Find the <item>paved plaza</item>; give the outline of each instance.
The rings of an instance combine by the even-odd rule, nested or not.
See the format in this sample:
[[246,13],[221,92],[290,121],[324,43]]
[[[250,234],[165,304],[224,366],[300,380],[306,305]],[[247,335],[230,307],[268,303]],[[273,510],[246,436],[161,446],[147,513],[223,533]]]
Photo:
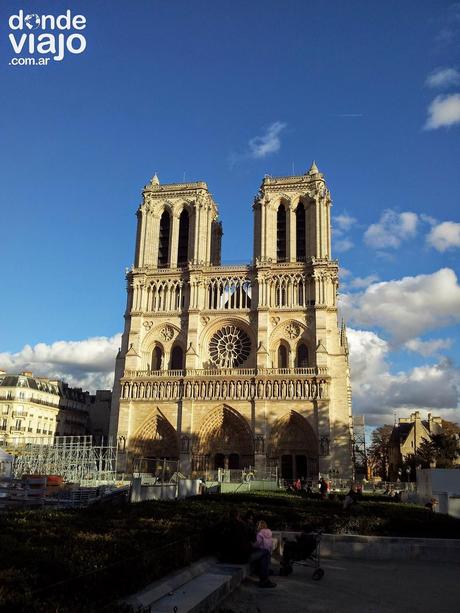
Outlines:
[[272,577],[278,587],[271,589],[258,588],[256,579],[248,579],[220,605],[218,613],[296,613],[300,612],[323,613],[341,612],[346,613],[441,613],[459,610],[459,593],[460,565],[403,561],[335,560],[328,559],[321,563],[326,573],[321,581],[311,580],[312,569],[296,566],[293,575],[286,577]]

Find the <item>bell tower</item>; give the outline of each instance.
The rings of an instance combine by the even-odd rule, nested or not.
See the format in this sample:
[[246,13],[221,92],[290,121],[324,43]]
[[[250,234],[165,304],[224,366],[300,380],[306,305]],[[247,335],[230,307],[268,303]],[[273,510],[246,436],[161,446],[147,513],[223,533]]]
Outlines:
[[143,199],[137,213],[137,229],[135,263],[135,268],[175,268],[182,267],[190,262],[200,262],[213,265],[220,265],[220,250],[222,232],[218,217],[217,207],[205,182],[161,185],[156,173],[142,193]]
[[331,241],[330,216],[331,198],[322,173],[318,169],[314,161],[308,172],[301,176],[277,177],[265,176],[253,205],[254,217],[254,261],[279,263],[288,262],[304,262],[311,258],[328,259],[331,255]]

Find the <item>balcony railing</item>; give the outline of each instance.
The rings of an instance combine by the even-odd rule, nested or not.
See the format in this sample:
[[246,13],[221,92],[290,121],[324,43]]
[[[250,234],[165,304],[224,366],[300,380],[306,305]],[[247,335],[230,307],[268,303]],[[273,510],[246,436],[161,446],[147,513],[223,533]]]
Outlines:
[[[267,400],[271,399],[284,400],[315,400],[328,398],[329,392],[329,380],[327,367],[313,367],[312,368],[260,369],[189,369],[181,371],[156,371],[154,376],[148,371],[126,371],[121,381],[121,398],[133,400],[219,400]],[[172,376],[170,372],[175,372],[177,376]]]
[[126,370],[124,374],[124,379],[143,378],[182,378],[191,377],[195,378],[200,377],[219,377],[248,376],[252,377],[265,376],[306,376],[310,377],[317,376],[328,377],[328,371],[327,367],[296,367],[294,368],[229,368],[166,370]]

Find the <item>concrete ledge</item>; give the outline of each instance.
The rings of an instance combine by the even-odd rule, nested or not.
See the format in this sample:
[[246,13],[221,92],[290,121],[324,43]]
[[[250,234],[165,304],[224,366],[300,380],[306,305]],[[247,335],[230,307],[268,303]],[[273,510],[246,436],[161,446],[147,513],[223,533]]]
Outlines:
[[[421,560],[427,562],[445,562],[460,563],[460,540],[454,539],[387,537],[379,537],[371,536],[323,534],[321,541],[321,556],[325,558],[345,559],[394,560]],[[274,532],[274,536],[281,540],[294,540],[301,532],[282,531],[284,532]]]
[[215,558],[207,558],[193,564],[186,569],[181,570],[151,584],[124,601],[136,611],[150,610],[156,613],[171,613],[175,607],[182,613],[210,613],[215,610],[219,603],[235,589],[249,573],[249,565],[219,564]]

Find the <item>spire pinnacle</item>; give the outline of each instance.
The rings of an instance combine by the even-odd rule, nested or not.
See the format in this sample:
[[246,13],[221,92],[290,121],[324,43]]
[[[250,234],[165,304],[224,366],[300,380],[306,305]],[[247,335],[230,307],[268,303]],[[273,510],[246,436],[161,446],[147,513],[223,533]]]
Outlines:
[[310,168],[308,172],[308,174],[318,174],[319,172],[319,170],[316,164],[315,160],[313,160],[313,161]]
[[160,183],[159,179],[156,172],[155,173],[151,180],[151,185],[159,185]]

